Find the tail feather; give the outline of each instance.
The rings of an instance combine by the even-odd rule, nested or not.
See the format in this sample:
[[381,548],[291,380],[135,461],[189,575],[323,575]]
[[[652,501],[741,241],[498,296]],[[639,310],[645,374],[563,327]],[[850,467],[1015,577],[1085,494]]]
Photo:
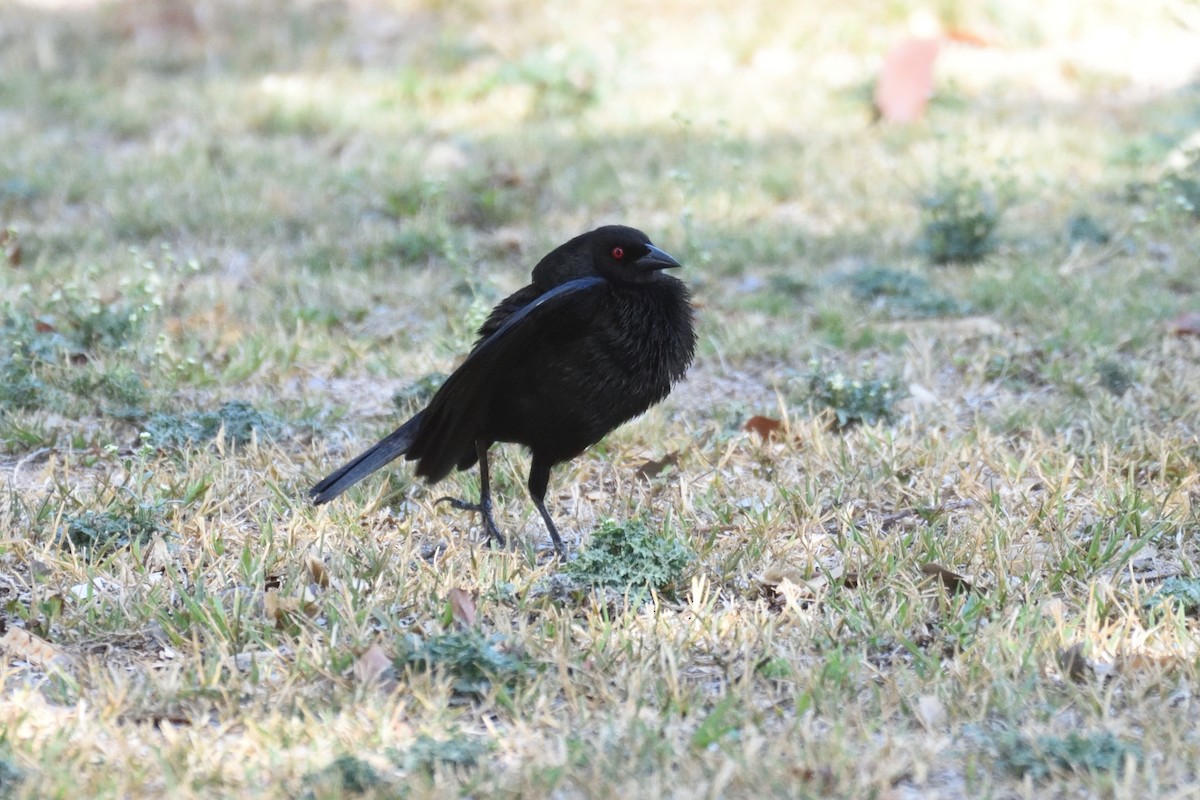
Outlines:
[[396,430],[351,461],[329,475],[310,489],[309,495],[315,505],[320,505],[335,498],[361,480],[407,452],[420,427],[421,414],[420,412]]

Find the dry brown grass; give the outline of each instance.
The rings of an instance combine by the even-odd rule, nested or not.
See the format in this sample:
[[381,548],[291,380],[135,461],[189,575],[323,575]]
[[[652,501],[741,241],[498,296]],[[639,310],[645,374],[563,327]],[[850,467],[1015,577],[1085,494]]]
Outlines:
[[[1198,608],[1144,606],[1169,579],[1197,577],[1200,348],[1170,327],[1200,291],[1200,234],[1163,170],[1171,150],[1198,129],[1196,4],[942,4],[945,18],[996,43],[945,51],[928,119],[908,129],[872,124],[867,101],[879,54],[905,30],[905,5],[644,4],[251,3],[12,3],[0,6],[0,223],[5,239],[0,447],[7,498],[0,505],[0,796],[510,796],[1185,797],[1200,793]],[[668,401],[553,476],[551,507],[576,551],[609,518],[682,537],[698,554],[679,584],[654,594],[565,589],[522,485],[525,455],[505,449],[497,463],[501,523],[519,544],[507,553],[482,546],[472,520],[432,504],[441,491],[474,493],[475,477],[458,476],[432,495],[397,468],[317,511],[303,499],[309,484],[400,418],[392,395],[453,364],[487,309],[556,241],[607,220],[635,223],[683,261],[702,308],[701,354],[690,378]],[[930,269],[918,252],[919,200],[960,168],[1012,193],[993,253],[976,265]],[[819,374],[895,378],[909,389],[890,423],[834,430],[807,398],[810,361]],[[405,653],[465,626],[498,643],[490,686],[471,695]],[[867,264],[919,274],[961,306],[947,316],[917,319],[888,300],[856,300],[851,287]],[[172,443],[154,438],[232,400],[250,402],[266,426],[245,442]],[[131,544],[92,554],[63,541],[96,513],[140,510],[156,523]],[[1067,241],[1068,220],[1085,213],[1110,235],[1106,243]],[[741,427],[755,413],[781,420],[781,435],[765,441]],[[674,452],[678,463],[649,480],[637,468]]]

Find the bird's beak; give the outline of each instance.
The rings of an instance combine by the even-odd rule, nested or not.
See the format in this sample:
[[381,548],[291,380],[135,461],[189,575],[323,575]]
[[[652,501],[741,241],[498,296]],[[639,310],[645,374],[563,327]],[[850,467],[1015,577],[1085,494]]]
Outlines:
[[670,268],[681,267],[680,263],[667,253],[653,245],[646,243],[649,252],[637,260],[636,265],[644,271],[652,271]]

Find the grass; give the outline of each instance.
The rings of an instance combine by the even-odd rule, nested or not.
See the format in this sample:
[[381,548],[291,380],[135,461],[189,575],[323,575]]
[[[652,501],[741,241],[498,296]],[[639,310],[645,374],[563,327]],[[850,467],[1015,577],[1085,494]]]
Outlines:
[[[994,47],[946,46],[927,118],[909,128],[874,124],[868,103],[879,58],[905,30],[910,6],[685,5],[416,3],[30,3],[0,4],[0,773],[0,796],[568,796],[1111,797],[1195,795],[1197,646],[1199,342],[1168,330],[1200,297],[1200,235],[1196,228],[1197,51],[1188,11],[1113,0],[1055,10],[1026,2],[946,6],[949,23],[992,40]],[[509,551],[483,545],[476,520],[432,501],[478,491],[473,472],[428,490],[399,465],[319,510],[306,503],[306,488],[420,405],[474,339],[474,329],[550,247],[598,223],[636,224],[679,260],[700,304],[700,352],[690,378],[661,405],[554,474],[548,501],[576,561],[558,565],[524,489],[525,454],[499,447],[492,477]],[[756,414],[779,422],[767,439],[743,428]]]

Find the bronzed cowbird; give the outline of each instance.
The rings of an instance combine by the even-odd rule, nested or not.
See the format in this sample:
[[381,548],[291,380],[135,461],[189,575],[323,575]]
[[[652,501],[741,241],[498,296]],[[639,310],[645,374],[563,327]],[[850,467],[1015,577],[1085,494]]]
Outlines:
[[313,487],[309,493],[317,505],[333,499],[355,483],[400,456],[416,463],[415,473],[432,485],[455,469],[464,470],[479,462],[481,494],[477,504],[445,497],[455,508],[479,512],[488,535],[499,544],[506,542],[492,516],[487,450],[497,441],[524,444],[532,456],[527,488],[561,557],[566,550],[544,502],[551,468],[582,453],[612,430],[663,399],[692,363],[696,339],[689,291],[682,282],[662,271],[680,264],[656,246],[639,229],[607,225],[574,238],[546,255],[534,268],[531,283],[497,304],[479,330],[477,341],[463,363],[447,378],[426,407],[389,435]]

